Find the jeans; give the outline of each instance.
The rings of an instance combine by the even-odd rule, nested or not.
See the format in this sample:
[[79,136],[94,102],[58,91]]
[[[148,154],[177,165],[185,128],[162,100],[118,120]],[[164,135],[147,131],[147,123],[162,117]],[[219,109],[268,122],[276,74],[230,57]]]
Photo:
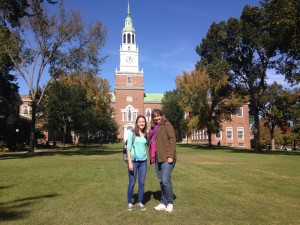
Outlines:
[[147,160],[143,161],[133,161],[133,171],[131,171],[128,169],[129,180],[128,189],[127,193],[128,203],[132,203],[133,193],[134,188],[136,180],[137,174],[138,176],[138,203],[142,203],[144,192],[145,181],[146,177],[147,169]]
[[171,177],[172,171],[176,163],[176,160],[175,160],[171,163],[166,162],[168,161],[162,162],[158,162],[156,157],[156,162],[155,164],[157,177],[159,181],[160,185],[161,193],[161,198],[160,203],[167,205],[169,204],[173,204],[174,197],[172,184],[171,179]]

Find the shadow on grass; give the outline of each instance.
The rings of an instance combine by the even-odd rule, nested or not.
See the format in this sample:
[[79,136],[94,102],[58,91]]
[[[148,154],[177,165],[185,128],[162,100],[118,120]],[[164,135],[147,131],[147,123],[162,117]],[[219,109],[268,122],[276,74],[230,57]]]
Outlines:
[[25,207],[27,207],[33,204],[40,199],[51,198],[58,196],[58,194],[54,193],[53,194],[49,194],[24,198],[18,199],[8,202],[0,202],[0,221],[7,221],[18,220],[23,218],[30,214],[30,210],[25,210]]
[[232,149],[228,152],[235,153],[249,153],[247,154],[252,153],[259,154],[276,155],[285,155],[296,156],[294,155],[300,156],[300,151],[282,151],[274,150],[276,151],[264,150],[260,151],[262,152],[257,152],[253,150],[248,150],[236,149]]
[[72,147],[61,148],[51,149],[36,149],[34,153],[22,152],[13,152],[7,153],[0,155],[0,160],[9,159],[14,159],[27,158],[45,156],[61,155],[64,156],[71,156],[78,155],[76,156],[85,155],[104,155],[121,154],[122,150],[120,147],[112,148],[108,148],[97,146],[86,146],[76,147],[72,146]]
[[[154,192],[150,191],[148,191],[144,193],[143,199],[143,203],[145,204],[151,200],[151,198],[156,199],[154,200],[160,201],[161,197],[161,192],[159,191]],[[138,196],[139,195],[135,194],[133,196],[133,202],[135,205],[138,201]],[[174,200],[176,199],[176,195],[174,193]]]
[[300,156],[300,152],[299,150],[287,151],[281,151],[277,150],[273,151],[267,150],[262,150],[261,152],[257,152],[253,149],[247,149],[233,148],[222,146],[219,148],[216,146],[212,146],[210,149],[207,144],[189,143],[190,144],[185,143],[176,144],[183,148],[197,149],[202,150],[222,151],[227,151],[231,153],[245,153],[250,154],[248,153],[263,154],[282,155],[296,155]]

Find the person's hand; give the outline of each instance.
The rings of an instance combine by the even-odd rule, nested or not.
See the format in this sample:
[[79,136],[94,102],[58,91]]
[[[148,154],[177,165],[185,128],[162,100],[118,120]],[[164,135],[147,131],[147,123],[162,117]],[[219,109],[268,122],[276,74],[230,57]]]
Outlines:
[[174,159],[172,158],[167,158],[168,163],[173,163]]
[[128,162],[128,166],[130,171],[133,171],[133,166],[132,162]]

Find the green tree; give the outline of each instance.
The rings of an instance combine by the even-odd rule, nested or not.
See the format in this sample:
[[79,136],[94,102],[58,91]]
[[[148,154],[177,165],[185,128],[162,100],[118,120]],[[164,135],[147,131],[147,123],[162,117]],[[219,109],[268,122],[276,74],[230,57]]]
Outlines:
[[63,83],[59,81],[55,81],[52,85],[47,96],[46,110],[43,116],[47,117],[46,121],[45,126],[48,130],[54,130],[63,133],[63,142],[65,145],[65,138],[69,130],[73,130],[76,134],[80,133],[84,133],[86,128],[87,118],[87,110],[89,107],[86,97],[86,88],[80,85],[68,85]]
[[[49,16],[42,1],[34,0],[28,2],[30,6],[25,9],[26,14],[31,15],[20,20],[19,26],[10,29],[15,34],[12,38],[5,40],[7,41],[3,48],[10,57],[17,71],[24,80],[29,89],[32,102],[32,117],[30,141],[30,151],[34,152],[36,113],[40,103],[43,98],[45,93],[57,77],[73,71],[80,71],[83,73],[92,71],[95,73],[99,73],[99,66],[104,62],[104,58],[100,58],[99,52],[105,43],[106,31],[102,26],[101,22],[96,22],[95,25],[86,26],[82,20],[80,13],[74,11],[67,13],[61,4],[58,12]],[[17,58],[11,53],[17,49],[19,53]],[[47,69],[49,70],[50,79],[45,79]],[[41,82],[45,80],[47,80],[42,87]],[[41,93],[37,94],[40,87]]]
[[254,146],[256,151],[261,151],[260,141],[259,114],[261,106],[261,99],[265,92],[267,85],[266,81],[267,77],[267,70],[273,68],[274,64],[272,60],[276,55],[274,47],[274,43],[272,38],[266,29],[264,17],[264,11],[258,7],[254,7],[246,6],[243,11],[240,20],[235,18],[230,18],[227,22],[223,21],[217,24],[213,22],[205,38],[202,42],[196,49],[201,59],[197,66],[200,67],[203,61],[214,65],[221,63],[225,64],[224,68],[228,67],[229,82],[235,87],[236,93],[244,94],[245,96],[249,96],[250,105],[250,111],[254,119]]
[[264,120],[264,126],[268,128],[270,134],[271,144],[271,149],[275,151],[275,129],[277,125],[282,131],[286,131],[289,127],[289,123],[292,118],[290,106],[292,108],[295,103],[295,99],[292,95],[291,91],[287,89],[283,89],[282,85],[281,85],[276,82],[272,83],[274,84],[269,85],[265,93],[262,97],[262,105],[264,106],[261,110],[261,116]]
[[162,110],[164,114],[168,119],[174,127],[177,132],[178,136],[178,137],[182,137],[181,130],[181,125],[184,118],[184,111],[180,105],[179,104],[181,97],[178,91],[176,89],[174,90],[165,92],[163,97],[162,100]]
[[9,101],[12,101],[13,94],[18,90],[18,87],[15,81],[17,81],[16,80],[15,76],[10,73],[14,69],[13,64],[8,55],[3,51],[3,47],[4,39],[5,39],[9,38],[10,34],[9,30],[8,29],[4,27],[0,27],[0,88],[0,110],[0,119],[4,119],[4,109],[6,109]]
[[267,23],[266,25],[268,30],[271,34],[272,38],[276,41],[276,48],[280,53],[280,55],[276,61],[276,70],[278,74],[284,74],[286,79],[293,84],[300,82],[300,17],[300,0],[262,0],[261,4],[266,14],[265,18]]
[[[43,0],[36,0],[38,1],[30,0],[0,0],[0,22],[2,26],[6,26],[11,25],[12,27],[19,26],[20,24],[20,20],[24,17],[33,16],[34,14],[32,13],[37,12],[33,9],[30,14],[28,9],[32,6],[31,5],[30,3],[34,2],[41,3],[45,1]],[[58,3],[58,1],[46,0],[50,4],[54,4]]]
[[293,104],[289,105],[288,109],[289,113],[291,116],[290,125],[291,129],[291,133],[288,134],[290,140],[292,141],[294,149],[300,144],[299,139],[300,141],[300,88],[296,88],[291,91],[292,94]]
[[191,131],[190,127],[193,126],[193,130],[205,129],[207,133],[210,147],[211,147],[211,135],[218,132],[222,129],[221,123],[225,120],[231,120],[231,114],[235,113],[242,104],[241,99],[234,96],[230,88],[227,75],[221,74],[217,77],[210,76],[205,70],[195,70],[190,73],[184,72],[182,76],[176,76],[176,87],[181,97],[180,104],[189,115],[187,128]]
[[64,83],[71,84],[80,85],[86,87],[87,92],[86,96],[87,102],[88,100],[90,106],[88,115],[89,119],[88,125],[88,129],[91,134],[95,134],[101,132],[101,134],[116,133],[118,129],[118,126],[114,119],[110,116],[113,114],[113,109],[110,105],[111,97],[112,97],[109,91],[110,90],[110,86],[107,80],[96,76],[90,73],[82,73],[76,72],[66,76],[60,78]]

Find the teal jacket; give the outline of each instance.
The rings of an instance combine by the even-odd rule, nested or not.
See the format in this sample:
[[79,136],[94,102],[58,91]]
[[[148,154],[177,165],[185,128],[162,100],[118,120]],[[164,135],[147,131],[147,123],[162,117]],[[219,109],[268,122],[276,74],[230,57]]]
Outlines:
[[131,153],[131,157],[132,161],[142,161],[147,160],[147,152],[146,148],[147,140],[145,137],[135,136],[134,142],[132,146],[133,132],[131,132],[128,134],[127,145],[127,151],[128,149]]

